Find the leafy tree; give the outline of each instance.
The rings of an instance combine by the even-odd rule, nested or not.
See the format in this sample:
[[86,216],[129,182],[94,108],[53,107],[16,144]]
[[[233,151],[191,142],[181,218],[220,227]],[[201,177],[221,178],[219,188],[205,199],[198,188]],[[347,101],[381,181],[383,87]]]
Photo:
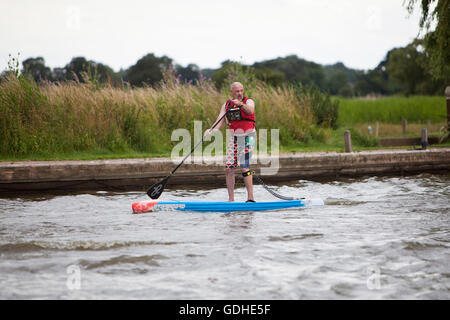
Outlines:
[[175,66],[175,70],[178,75],[179,76],[181,81],[188,82],[194,82],[199,79],[200,75],[200,68],[195,64],[189,64],[185,67],[180,66],[182,65],[177,65]]
[[35,58],[29,58],[23,61],[22,64],[23,68],[21,73],[32,78],[37,82],[38,82],[42,80],[52,80],[52,73],[50,68],[46,66],[45,65],[45,61],[43,57],[39,57]]
[[337,95],[344,97],[353,97],[354,95],[354,90],[352,86],[348,83],[341,87],[337,93]]
[[327,65],[323,66],[326,78],[325,90],[331,93],[330,94],[343,96],[348,97],[354,96],[354,85],[356,81],[357,77],[358,70],[347,68],[342,62],[338,62],[332,65]]
[[285,80],[285,75],[281,72],[274,71],[268,68],[261,68],[257,69],[251,66],[241,64],[228,60],[222,62],[221,67],[213,73],[212,78],[217,88],[223,88],[223,86],[228,85],[235,81],[244,82],[246,87],[252,86],[255,80],[259,80],[273,86],[281,86]]
[[[422,32],[424,29],[428,32],[424,37],[424,41],[425,53],[429,56],[430,73],[434,79],[443,79],[447,85],[450,83],[450,0],[420,0],[421,15],[421,19],[419,24]],[[417,0],[409,0],[407,4],[406,4],[408,12],[411,14],[414,10]],[[436,28],[432,31],[430,31],[431,25],[436,22]],[[431,5],[436,3],[434,10],[431,11]]]
[[445,84],[442,78],[437,78],[433,77],[430,65],[432,63],[429,58],[423,47],[424,40],[416,39],[405,47],[392,50],[388,57],[387,66],[387,70],[390,77],[396,80],[404,86],[406,94],[442,94],[445,88]]
[[67,81],[68,80],[79,80],[80,82],[84,82],[82,73],[88,71],[88,61],[83,57],[75,57],[71,59],[73,60],[69,63],[64,67]]
[[127,75],[127,71],[125,69],[121,68],[117,73],[117,75],[118,79],[122,82],[128,82]]
[[138,60],[136,64],[130,67],[127,71],[127,79],[130,84],[136,86],[142,86],[145,84],[153,85],[159,82],[163,79],[163,70],[168,68],[172,63],[172,59],[166,56],[161,57],[157,57],[153,54],[148,54],[139,60]]
[[115,73],[109,66],[93,61],[89,61],[82,57],[76,57],[71,60],[71,62],[64,67],[64,70],[54,70],[56,80],[57,79],[63,77],[67,80],[76,80],[84,83],[87,79],[86,76],[92,81],[99,83],[103,83],[108,82],[115,84],[120,83],[120,75]]
[[274,71],[270,69],[257,69],[256,71],[255,69],[255,74],[256,78],[270,85],[275,87],[277,86],[281,86],[285,81],[285,74],[281,72]]
[[434,79],[430,72],[430,65],[429,57],[423,49],[423,41],[416,39],[411,43],[404,47],[396,48],[391,49],[377,67],[371,70],[357,73],[357,79],[354,86],[354,91],[356,95],[378,94],[387,95],[399,93],[410,94],[442,94],[445,86],[443,79]]
[[287,81],[292,82],[300,83],[303,85],[312,85],[323,89],[326,85],[325,73],[321,65],[298,58],[296,55],[291,55],[284,58],[279,58],[256,63],[252,65],[256,69],[269,69],[273,71],[284,73]]
[[388,62],[387,69],[389,75],[393,78],[404,84],[406,87],[406,95],[417,93],[417,87],[420,82],[423,81],[424,75],[424,71],[423,67],[419,64],[419,53],[415,44],[411,44],[403,48],[399,48],[391,51]]
[[221,89],[227,86],[236,81],[244,83],[247,89],[252,86],[255,79],[256,79],[255,70],[250,66],[241,64],[237,62],[227,60],[221,63],[221,67],[214,72],[212,79],[214,81],[216,88]]
[[97,80],[103,83],[108,82],[112,84],[116,84],[120,83],[121,79],[121,78],[119,73],[115,73],[113,69],[108,66],[101,63],[97,63],[92,61],[90,61],[90,67],[92,71],[93,69],[93,76],[94,74]]
[[330,94],[334,95],[338,94],[339,91],[345,87],[348,86],[348,78],[347,74],[341,71],[340,71],[331,75],[327,82],[327,86],[330,93]]
[[341,62],[338,62],[332,65],[324,65],[323,67],[326,77],[326,78],[330,79],[331,77],[337,73],[345,73],[348,80],[348,82],[353,83],[356,81],[356,73],[359,71],[354,69],[348,68]]
[[395,48],[387,52],[385,57],[374,69],[366,71],[358,71],[356,74],[356,80],[354,86],[354,93],[359,96],[363,95],[372,94],[379,94],[386,95],[398,93],[405,90],[405,86],[400,83],[389,74],[387,68],[391,53],[400,48]]
[[387,92],[385,86],[387,85],[383,79],[383,71],[375,69],[376,70],[363,71],[357,72],[357,79],[354,86],[354,91],[357,96],[362,96],[370,94],[386,94]]
[[216,70],[215,69],[211,69],[209,68],[207,69],[202,69],[201,72],[204,77],[208,79],[212,79],[213,75],[214,74]]

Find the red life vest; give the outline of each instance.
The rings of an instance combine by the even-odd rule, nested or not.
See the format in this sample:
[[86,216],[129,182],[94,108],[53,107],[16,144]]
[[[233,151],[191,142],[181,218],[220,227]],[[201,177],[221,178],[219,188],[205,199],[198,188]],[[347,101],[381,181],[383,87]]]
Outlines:
[[[242,120],[229,121],[229,126],[230,130],[247,132],[253,130],[255,127],[255,113],[249,114],[247,114],[241,107],[240,112],[240,116]],[[233,109],[234,105],[234,104],[231,100],[227,100],[226,105],[226,111],[227,113],[229,109]],[[241,101],[245,104],[249,98],[248,97],[244,97]]]

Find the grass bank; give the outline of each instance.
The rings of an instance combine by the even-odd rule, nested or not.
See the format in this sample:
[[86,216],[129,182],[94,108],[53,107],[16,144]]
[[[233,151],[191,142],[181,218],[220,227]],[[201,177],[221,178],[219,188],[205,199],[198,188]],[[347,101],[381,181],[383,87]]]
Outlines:
[[360,123],[374,123],[377,121],[393,124],[399,124],[404,119],[412,123],[425,123],[429,120],[433,123],[441,123],[445,121],[446,115],[446,101],[444,96],[414,96],[406,97],[396,96],[394,97],[383,97],[374,99],[352,98],[339,98],[339,125],[354,125]]

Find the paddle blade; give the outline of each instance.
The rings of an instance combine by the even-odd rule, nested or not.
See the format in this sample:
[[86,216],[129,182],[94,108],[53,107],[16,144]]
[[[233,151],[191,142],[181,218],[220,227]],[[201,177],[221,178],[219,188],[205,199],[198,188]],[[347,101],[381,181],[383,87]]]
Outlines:
[[165,185],[170,177],[170,175],[166,177],[166,178],[159,182],[151,186],[147,191],[147,195],[152,199],[158,199],[162,193],[164,189]]

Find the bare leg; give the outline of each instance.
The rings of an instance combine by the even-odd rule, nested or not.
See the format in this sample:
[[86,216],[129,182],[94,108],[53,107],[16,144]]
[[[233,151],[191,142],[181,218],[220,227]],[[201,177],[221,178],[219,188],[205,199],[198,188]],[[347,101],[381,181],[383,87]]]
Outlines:
[[234,168],[232,169],[227,168],[226,171],[226,182],[228,191],[229,199],[230,202],[234,202],[234,191],[235,179]]
[[[253,176],[251,175],[247,175],[249,176],[243,177],[248,196],[248,200],[254,200],[253,189]],[[244,173],[249,171],[250,170],[246,168],[242,168],[241,170],[243,174]]]

